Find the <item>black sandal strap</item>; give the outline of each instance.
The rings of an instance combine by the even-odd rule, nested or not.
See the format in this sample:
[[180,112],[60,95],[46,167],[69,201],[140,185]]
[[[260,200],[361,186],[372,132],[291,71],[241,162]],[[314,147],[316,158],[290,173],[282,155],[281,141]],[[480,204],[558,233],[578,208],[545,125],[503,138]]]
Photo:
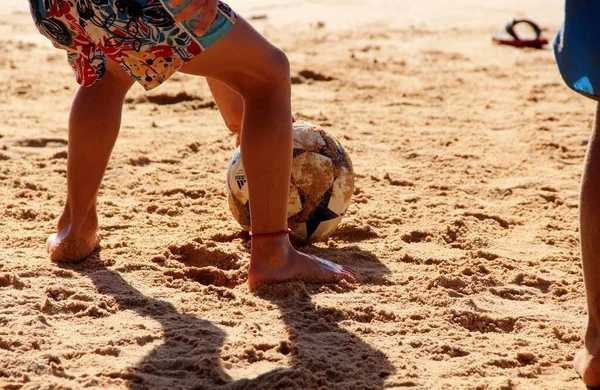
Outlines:
[[536,40],[540,38],[542,32],[540,28],[537,24],[530,20],[526,19],[512,19],[506,24],[505,28],[507,33],[517,40],[522,40],[517,34],[514,28],[517,24],[524,23],[530,26],[534,32]]

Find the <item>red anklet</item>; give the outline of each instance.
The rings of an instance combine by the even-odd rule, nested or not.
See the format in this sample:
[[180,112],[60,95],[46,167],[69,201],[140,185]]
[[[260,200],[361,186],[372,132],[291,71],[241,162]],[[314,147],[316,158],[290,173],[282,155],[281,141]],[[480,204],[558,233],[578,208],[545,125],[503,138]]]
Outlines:
[[279,232],[271,233],[257,234],[250,232],[249,231],[249,236],[252,238],[273,238],[288,235],[293,231],[289,228]]

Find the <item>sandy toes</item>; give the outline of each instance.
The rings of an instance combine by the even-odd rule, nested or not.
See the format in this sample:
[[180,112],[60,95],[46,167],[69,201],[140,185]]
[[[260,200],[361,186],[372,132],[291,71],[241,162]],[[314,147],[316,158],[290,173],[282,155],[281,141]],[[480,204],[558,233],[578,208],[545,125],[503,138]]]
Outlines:
[[57,233],[50,235],[47,240],[47,250],[50,255],[50,260],[56,262],[75,263],[83,260],[93,252],[99,244],[101,239],[97,232],[93,236],[86,240],[65,238],[61,238]]

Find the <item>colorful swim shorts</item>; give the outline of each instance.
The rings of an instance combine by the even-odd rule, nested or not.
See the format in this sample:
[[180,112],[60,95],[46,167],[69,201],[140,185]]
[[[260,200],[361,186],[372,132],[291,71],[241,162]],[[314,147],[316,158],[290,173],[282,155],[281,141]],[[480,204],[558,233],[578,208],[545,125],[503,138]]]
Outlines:
[[77,82],[83,86],[91,86],[105,74],[107,57],[118,63],[138,82],[147,90],[154,88],[166,80],[182,66],[223,37],[234,25],[237,15],[227,4],[219,2],[217,16],[208,31],[203,36],[195,36],[194,31],[194,16],[188,21],[180,23],[174,20],[173,15],[178,10],[170,8],[167,0],[29,0],[31,13],[38,30],[52,42],[54,46],[67,51],[68,61],[76,74]]

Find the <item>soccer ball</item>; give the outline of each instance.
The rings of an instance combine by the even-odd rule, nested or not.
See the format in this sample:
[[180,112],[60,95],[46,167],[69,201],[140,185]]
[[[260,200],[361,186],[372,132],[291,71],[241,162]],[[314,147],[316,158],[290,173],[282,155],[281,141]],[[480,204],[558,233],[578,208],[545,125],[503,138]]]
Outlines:
[[[288,206],[288,227],[292,230],[291,239],[295,242],[305,244],[323,240],[335,231],[348,207],[354,190],[354,175],[351,160],[339,141],[327,133],[322,127],[306,122],[295,122],[293,126],[293,151],[292,170]],[[230,163],[227,176],[229,207],[234,217],[244,230],[250,231],[250,210],[248,186],[242,163],[240,151],[237,148]]]

